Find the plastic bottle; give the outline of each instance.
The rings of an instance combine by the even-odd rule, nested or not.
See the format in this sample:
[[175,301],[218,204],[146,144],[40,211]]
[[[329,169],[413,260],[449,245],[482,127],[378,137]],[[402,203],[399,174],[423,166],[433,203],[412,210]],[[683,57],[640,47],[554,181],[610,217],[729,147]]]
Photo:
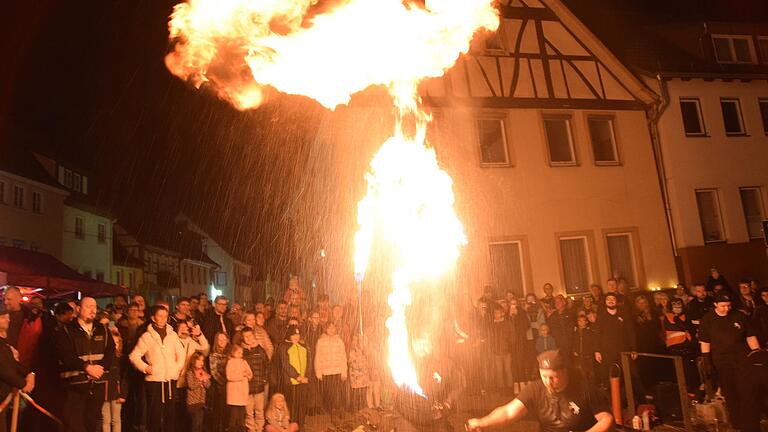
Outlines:
[[648,411],[644,411],[642,415],[642,429],[645,431],[650,431],[650,417]]
[[642,421],[640,417],[641,416],[635,415],[632,419],[632,428],[635,430],[641,430],[642,428]]

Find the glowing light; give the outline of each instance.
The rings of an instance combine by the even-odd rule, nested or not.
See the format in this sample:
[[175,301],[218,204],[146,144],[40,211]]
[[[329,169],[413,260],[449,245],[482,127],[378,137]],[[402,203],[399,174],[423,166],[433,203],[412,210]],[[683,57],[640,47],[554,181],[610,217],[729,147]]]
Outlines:
[[418,84],[424,78],[441,76],[469,47],[469,43],[477,29],[495,31],[500,20],[491,0],[425,0],[422,7],[417,0],[344,0],[318,11],[327,4],[312,0],[190,0],[175,7],[169,25],[170,37],[176,44],[166,58],[166,65],[173,73],[197,86],[208,84],[222,97],[241,109],[256,107],[268,100],[271,91],[308,96],[330,109],[348,102],[352,95],[371,86],[386,86],[398,111],[394,135],[384,143],[372,161],[367,176],[367,193],[358,206],[358,230],[355,236],[355,278],[359,290],[375,243],[384,241],[395,265],[392,291],[388,298],[391,314],[386,323],[388,330],[388,361],[395,382],[422,395],[409,349],[406,311],[411,302],[411,288],[415,282],[439,277],[455,264],[461,245],[466,243],[463,228],[453,209],[454,199],[451,177],[439,167],[435,153],[425,140],[429,116],[419,109]]

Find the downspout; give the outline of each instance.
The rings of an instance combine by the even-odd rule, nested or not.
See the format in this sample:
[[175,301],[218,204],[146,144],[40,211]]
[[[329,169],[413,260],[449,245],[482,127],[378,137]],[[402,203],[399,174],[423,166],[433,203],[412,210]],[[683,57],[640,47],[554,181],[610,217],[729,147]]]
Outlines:
[[[675,228],[672,215],[665,167],[658,124],[661,117],[668,107],[670,102],[669,93],[666,81],[663,78],[661,73],[657,73],[656,77],[661,93],[661,101],[655,103],[648,108],[648,124],[652,142],[653,150],[664,208],[670,242],[675,259],[679,257],[677,245]],[[682,274],[677,276],[681,278]]]

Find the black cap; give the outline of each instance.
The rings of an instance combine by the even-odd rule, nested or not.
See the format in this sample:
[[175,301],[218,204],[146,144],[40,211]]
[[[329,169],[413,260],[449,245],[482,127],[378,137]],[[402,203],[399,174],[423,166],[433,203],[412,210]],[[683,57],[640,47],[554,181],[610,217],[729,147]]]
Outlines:
[[609,297],[614,297],[617,301],[618,299],[618,295],[614,292],[609,292],[604,294],[604,299],[607,299]]
[[291,325],[290,327],[289,325],[286,331],[286,339],[291,338],[289,337],[295,334],[301,334],[299,327],[294,325]]
[[70,312],[73,312],[74,310],[68,303],[64,302],[60,302],[55,305],[54,310],[54,314],[58,316],[59,315],[63,315]]
[[539,369],[544,370],[561,370],[567,368],[567,363],[565,358],[560,352],[560,350],[550,350],[542,353],[537,357],[538,365]]
[[670,305],[673,306],[678,305],[682,307],[684,302],[683,301],[682,299],[678,298],[674,298],[670,300]]
[[723,302],[730,302],[732,301],[730,293],[722,291],[715,293],[714,298],[714,303]]

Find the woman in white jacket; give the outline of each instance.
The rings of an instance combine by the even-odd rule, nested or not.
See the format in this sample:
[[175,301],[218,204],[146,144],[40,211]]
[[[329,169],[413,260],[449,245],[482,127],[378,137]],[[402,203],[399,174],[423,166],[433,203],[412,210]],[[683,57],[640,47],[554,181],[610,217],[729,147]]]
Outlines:
[[337,333],[337,328],[335,322],[329,322],[326,326],[326,331],[317,341],[314,363],[316,376],[320,383],[326,411],[333,418],[338,410],[342,409],[343,381],[346,381],[347,375],[347,362],[346,349],[343,340]]
[[174,432],[174,403],[177,379],[184,366],[186,358],[184,349],[177,335],[167,324],[169,312],[164,306],[156,306],[152,308],[151,322],[146,331],[139,339],[129,358],[131,362],[137,369],[145,374],[145,384],[147,403],[147,424],[149,432]]

